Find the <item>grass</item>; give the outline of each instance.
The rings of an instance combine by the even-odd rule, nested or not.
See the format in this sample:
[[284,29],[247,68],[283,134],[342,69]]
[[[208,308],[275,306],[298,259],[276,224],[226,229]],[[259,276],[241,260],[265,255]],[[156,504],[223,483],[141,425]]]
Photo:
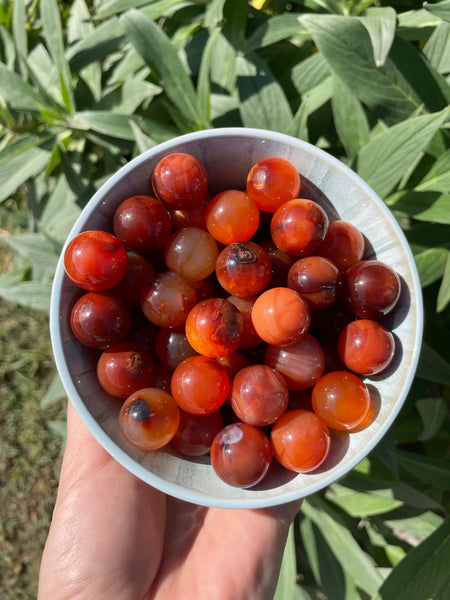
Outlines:
[[[65,403],[61,401],[42,408],[40,403],[55,373],[48,330],[47,315],[0,300],[0,537],[0,600],[27,600],[36,598],[39,564],[49,525],[56,494],[61,458],[62,438],[49,427],[51,421],[65,419]],[[0,265],[3,272],[10,258],[0,246]]]

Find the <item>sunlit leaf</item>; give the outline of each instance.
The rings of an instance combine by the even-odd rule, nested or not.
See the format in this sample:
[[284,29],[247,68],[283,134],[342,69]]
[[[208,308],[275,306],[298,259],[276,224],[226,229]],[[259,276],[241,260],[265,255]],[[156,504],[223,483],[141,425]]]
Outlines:
[[374,600],[409,600],[413,598],[432,598],[448,585],[448,571],[450,555],[450,520],[445,520],[442,525],[417,547],[410,551],[391,573],[380,589]]
[[264,62],[255,55],[248,55],[238,59],[238,89],[240,101],[240,112],[244,126],[286,132],[292,118],[292,113],[288,102],[282,88],[276,80]]
[[361,22],[367,30],[372,43],[375,65],[378,67],[382,66],[385,62],[391,48],[394,38],[396,26],[396,12],[392,7],[386,6],[384,7],[372,7],[368,9],[363,17],[360,17]]
[[450,254],[449,254],[445,268],[440,288],[438,294],[436,308],[437,312],[442,312],[446,308],[450,301]]
[[38,111],[42,108],[45,108],[46,104],[42,97],[25,81],[19,75],[7,68],[4,64],[0,63],[0,95],[16,109],[21,109],[25,110]]
[[443,0],[436,3],[430,3],[426,2],[424,5],[425,10],[429,11],[433,15],[450,23],[450,0]]
[[272,17],[259,26],[248,39],[245,46],[244,51],[249,52],[262,48],[293,36],[299,35],[305,39],[309,36],[304,28],[300,23],[298,14],[290,13],[291,14],[277,15]]
[[68,112],[72,113],[75,109],[72,77],[65,54],[65,49],[60,14],[56,0],[41,0],[40,4],[40,12],[41,16],[43,33],[47,46],[49,52],[54,62],[60,77],[61,94]]
[[369,140],[369,126],[367,117],[361,104],[348,87],[335,77],[333,77],[332,106],[334,119],[334,123],[340,138],[347,152],[347,156],[354,157],[358,152]]
[[383,199],[399,182],[414,160],[422,154],[432,138],[449,116],[449,111],[445,110],[438,113],[411,118],[393,126],[383,133],[379,135],[360,150],[357,161],[357,170],[359,174]]
[[370,557],[363,551],[346,527],[339,522],[339,518],[315,495],[303,501],[302,510],[305,515],[311,519],[320,530],[342,567],[353,579],[357,585],[371,595],[377,591],[382,581],[381,577]]
[[429,285],[442,277],[448,260],[449,252],[447,249],[439,247],[437,248],[429,248],[414,256],[415,261],[418,271],[422,287],[425,287]]
[[170,40],[156,24],[138,11],[132,10],[121,16],[121,22],[132,44],[157,75],[159,84],[163,87],[166,93],[186,121],[187,128],[198,128],[205,124],[205,116],[201,114],[197,96],[191,79]]

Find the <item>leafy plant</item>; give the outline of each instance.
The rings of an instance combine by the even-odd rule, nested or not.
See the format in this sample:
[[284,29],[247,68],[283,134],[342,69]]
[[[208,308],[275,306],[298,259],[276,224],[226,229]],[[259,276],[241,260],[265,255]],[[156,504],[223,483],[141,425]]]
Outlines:
[[46,310],[57,258],[71,225],[94,190],[135,154],[176,135],[204,128],[227,126],[259,127],[287,133],[318,145],[354,169],[385,200],[401,226],[413,251],[423,289],[426,323],[423,350],[415,382],[395,426],[373,453],[342,481],[306,500],[293,526],[285,555],[276,598],[343,599],[424,599],[449,597],[449,528],[449,431],[450,367],[447,341],[450,333],[450,158],[449,117],[450,81],[450,0],[422,5],[413,1],[388,4],[345,0],[305,0],[301,2],[221,0],[203,1],[77,0],[59,5],[56,0],[41,0],[40,4],[18,0],[0,5],[0,216],[4,238],[19,258],[13,271],[0,277],[0,295],[8,300]]

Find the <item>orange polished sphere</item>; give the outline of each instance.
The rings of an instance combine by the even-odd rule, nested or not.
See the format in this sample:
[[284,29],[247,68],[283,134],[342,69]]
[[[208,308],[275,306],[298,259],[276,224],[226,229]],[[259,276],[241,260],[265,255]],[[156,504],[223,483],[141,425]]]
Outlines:
[[310,324],[310,309],[299,293],[291,289],[282,287],[268,289],[256,299],[252,311],[252,322],[257,333],[266,343],[276,345],[286,345],[295,343],[306,333]]

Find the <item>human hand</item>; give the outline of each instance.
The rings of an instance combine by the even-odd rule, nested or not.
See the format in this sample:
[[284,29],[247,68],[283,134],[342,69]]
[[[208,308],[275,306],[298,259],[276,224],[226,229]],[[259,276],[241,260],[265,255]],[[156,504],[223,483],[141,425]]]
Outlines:
[[41,564],[38,600],[256,600],[273,598],[288,529],[300,505],[300,501],[268,509],[223,509],[202,507],[169,497],[138,479],[119,464],[96,442],[69,402],[68,409],[67,443],[62,467],[58,494],[51,525]]

